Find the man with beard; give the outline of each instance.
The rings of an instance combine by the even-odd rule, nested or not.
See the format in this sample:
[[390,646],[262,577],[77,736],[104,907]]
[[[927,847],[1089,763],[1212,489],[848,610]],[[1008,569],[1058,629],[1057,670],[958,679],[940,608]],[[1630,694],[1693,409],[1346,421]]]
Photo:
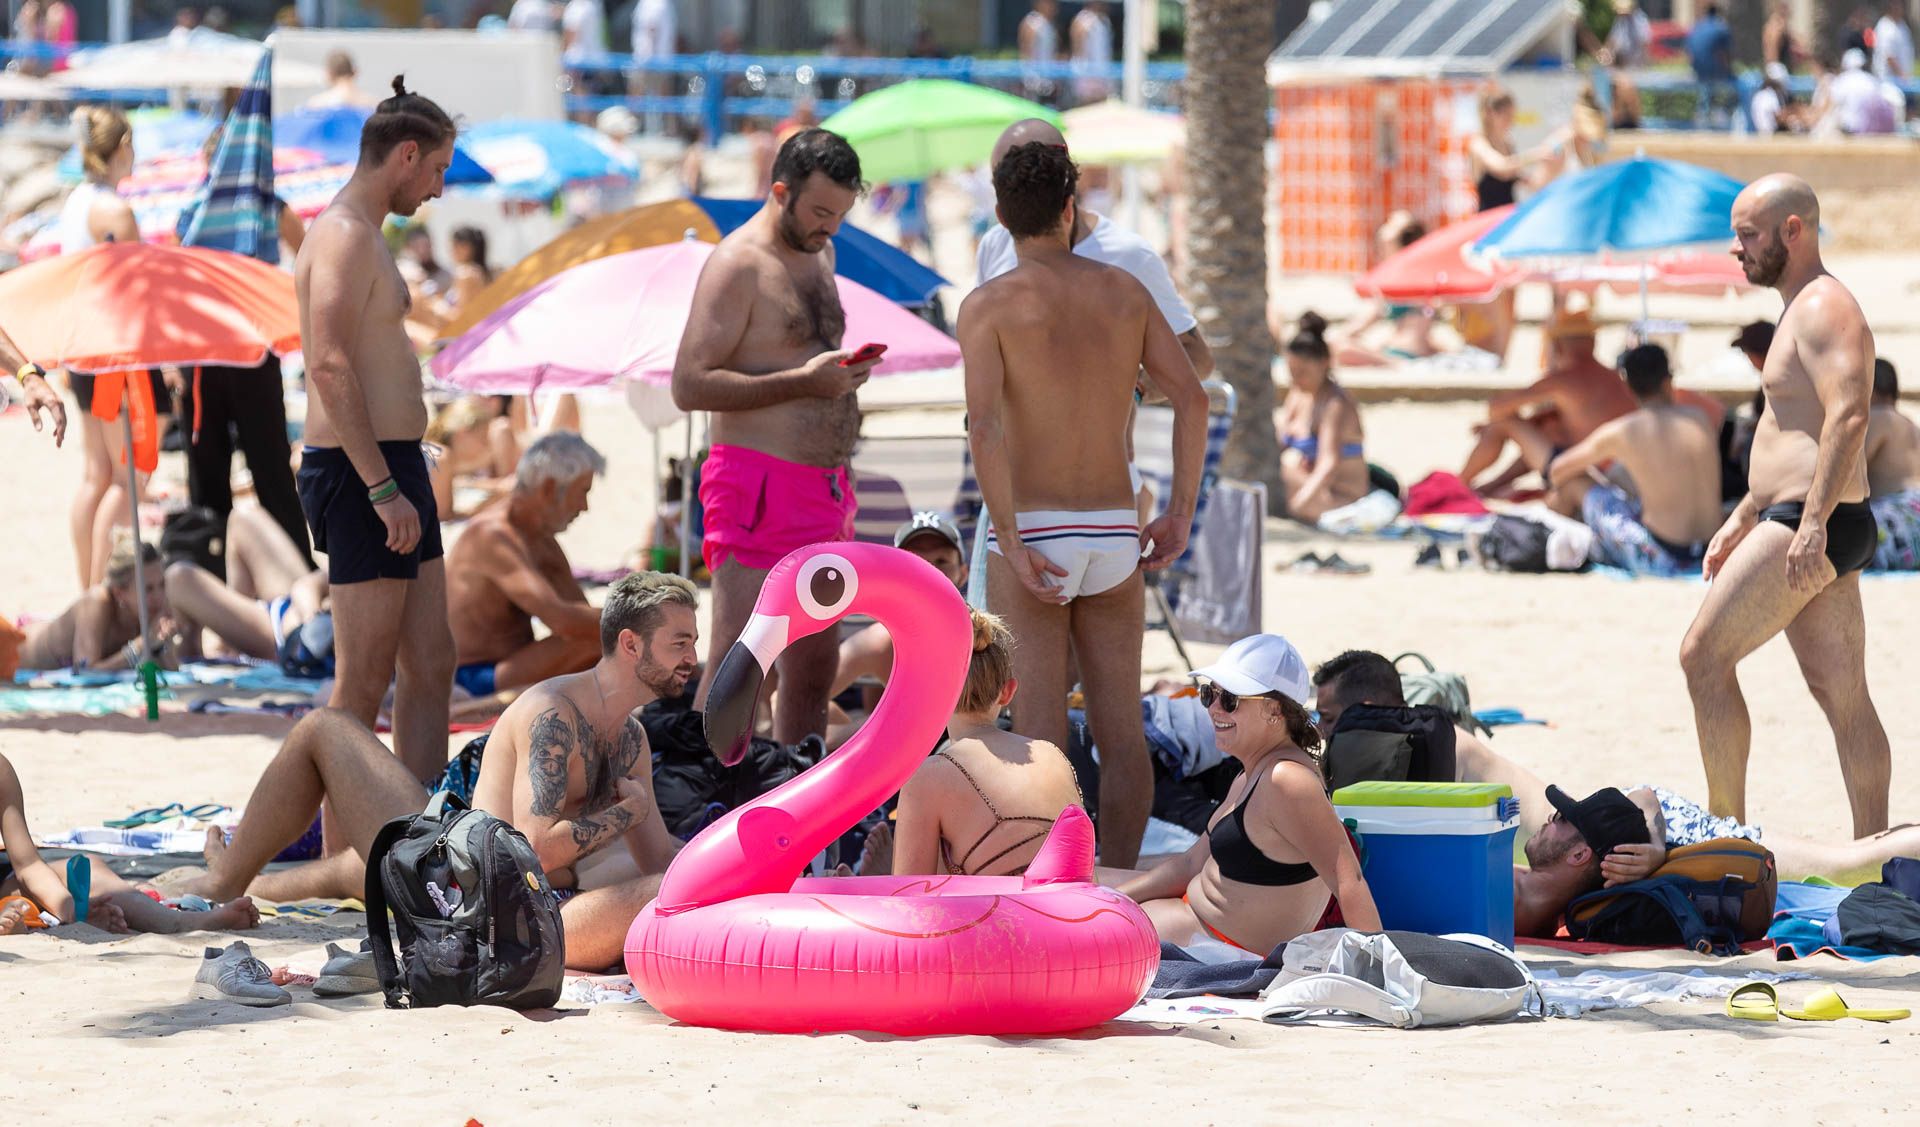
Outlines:
[[[845,321],[835,281],[832,238],[863,189],[858,157],[843,137],[809,128],[787,139],[775,159],[769,196],[760,213],[722,240],[702,269],[673,373],[672,394],[680,410],[711,412],[713,441],[698,491],[704,514],[703,557],[714,578],[711,669],[742,632],[768,569],[797,547],[852,538],[856,505],[848,466],[861,424],[856,393],[878,361],[841,348]],[[837,663],[836,637],[830,630],[793,644],[779,659],[773,734],[783,744],[824,732]],[[708,685],[702,685],[695,706],[703,709]]]
[[1547,786],[1544,794],[1556,813],[1525,842],[1524,853],[1529,866],[1514,868],[1515,932],[1518,936],[1552,938],[1569,901],[1600,888],[1608,882],[1601,863],[1622,846],[1644,846],[1652,840],[1648,812],[1616,788],[1605,788],[1577,802],[1557,787]]
[[1682,643],[1680,658],[1692,699],[1713,814],[1746,821],[1746,772],[1752,725],[1735,673],[1737,663],[1784,629],[1810,690],[1832,727],[1858,839],[1886,829],[1891,764],[1888,738],[1868,693],[1859,575],[1878,546],[1865,454],[1873,382],[1874,340],[1859,306],[1847,289],[1824,269],[1818,245],[1819,207],[1811,186],[1795,176],[1774,173],[1742,190],[1732,209],[1735,254],[1750,282],[1778,290],[1786,303],[1761,372],[1764,405],[1753,438],[1748,492],[1709,543],[1702,565],[1711,587]]
[[430,779],[443,763],[453,659],[439,523],[421,443],[427,423],[419,365],[404,327],[411,299],[380,232],[388,213],[409,216],[442,192],[457,129],[439,105],[406,89],[396,76],[393,96],[380,103],[362,128],[359,160],[351,179],[309,229],[293,268],[310,395],[297,488],[316,551],[326,553],[334,618],[337,676],[330,702],[370,728],[398,670],[393,726],[396,753],[417,779]]
[[[631,920],[656,893],[660,877],[681,844],[667,832],[655,806],[648,742],[636,714],[656,697],[680,695],[697,664],[696,590],[681,577],[644,572],[628,576],[612,587],[601,615],[602,658],[592,669],[538,683],[504,713],[488,741],[471,805],[506,820],[528,838],[560,900],[569,968],[600,969],[617,962]],[[385,822],[421,811],[429,793],[352,715],[327,708],[302,719],[261,777],[229,844],[218,829],[209,831],[206,875],[189,881],[185,890],[222,901],[248,891],[278,902],[308,898],[359,896],[364,886],[367,851]],[[334,809],[349,848],[325,859],[262,875],[265,864],[304,833],[324,799]]]

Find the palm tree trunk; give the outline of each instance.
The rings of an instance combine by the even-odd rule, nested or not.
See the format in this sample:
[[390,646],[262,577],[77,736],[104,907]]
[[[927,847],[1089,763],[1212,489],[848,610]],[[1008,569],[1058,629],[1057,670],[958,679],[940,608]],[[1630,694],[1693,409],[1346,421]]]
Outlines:
[[1237,390],[1238,404],[1231,437],[1220,468],[1224,476],[1267,483],[1270,511],[1281,512],[1285,500],[1279,477],[1279,450],[1274,421],[1275,398],[1271,372],[1273,344],[1267,324],[1265,200],[1268,189],[1264,157],[1270,95],[1265,78],[1265,61],[1273,39],[1273,11],[1267,0],[1190,0],[1187,11],[1185,105],[1188,126],[1189,258],[1187,285],[1203,334],[1214,351],[1218,373]]

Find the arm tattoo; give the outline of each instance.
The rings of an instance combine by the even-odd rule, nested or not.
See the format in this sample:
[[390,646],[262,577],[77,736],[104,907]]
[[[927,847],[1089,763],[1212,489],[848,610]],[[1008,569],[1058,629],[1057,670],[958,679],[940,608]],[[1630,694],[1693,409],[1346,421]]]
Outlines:
[[582,814],[571,822],[572,837],[579,854],[583,856],[596,850],[610,837],[625,833],[631,826],[635,817],[631,811],[621,805],[613,805],[592,816]]
[[535,720],[529,734],[528,772],[532,788],[531,810],[536,815],[552,817],[559,815],[566,799],[569,759],[575,747],[575,734],[573,728],[561,718],[558,708],[543,711]]

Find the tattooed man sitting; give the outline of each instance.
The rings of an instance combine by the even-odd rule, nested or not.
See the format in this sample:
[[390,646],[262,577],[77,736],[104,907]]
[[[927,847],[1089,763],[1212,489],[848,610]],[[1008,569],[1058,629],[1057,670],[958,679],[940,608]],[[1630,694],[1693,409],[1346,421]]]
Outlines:
[[[510,822],[531,841],[562,903],[567,966],[597,970],[618,962],[631,920],[652,896],[679,843],[665,830],[654,803],[650,751],[636,712],[657,697],[680,695],[697,662],[696,593],[690,582],[670,575],[636,572],[612,587],[601,614],[601,660],[590,670],[543,681],[523,693],[493,728],[475,790],[474,806]],[[189,882],[189,890],[221,901],[245,893],[277,901],[361,895],[367,850],[384,822],[422,810],[427,792],[373,734],[346,712],[318,710],[298,723],[258,783],[228,844],[216,829],[209,834],[206,874]],[[323,799],[330,803],[349,848],[317,861],[263,875],[264,864],[307,831]]]

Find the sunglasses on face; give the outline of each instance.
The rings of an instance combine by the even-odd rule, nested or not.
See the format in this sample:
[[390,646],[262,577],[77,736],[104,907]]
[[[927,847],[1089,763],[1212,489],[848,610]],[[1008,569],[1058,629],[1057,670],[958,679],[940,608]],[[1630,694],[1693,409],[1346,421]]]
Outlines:
[[1273,693],[1260,694],[1256,697],[1245,698],[1225,690],[1216,685],[1209,683],[1198,687],[1198,697],[1204,707],[1211,708],[1217,701],[1223,713],[1232,714],[1243,699],[1277,699]]

